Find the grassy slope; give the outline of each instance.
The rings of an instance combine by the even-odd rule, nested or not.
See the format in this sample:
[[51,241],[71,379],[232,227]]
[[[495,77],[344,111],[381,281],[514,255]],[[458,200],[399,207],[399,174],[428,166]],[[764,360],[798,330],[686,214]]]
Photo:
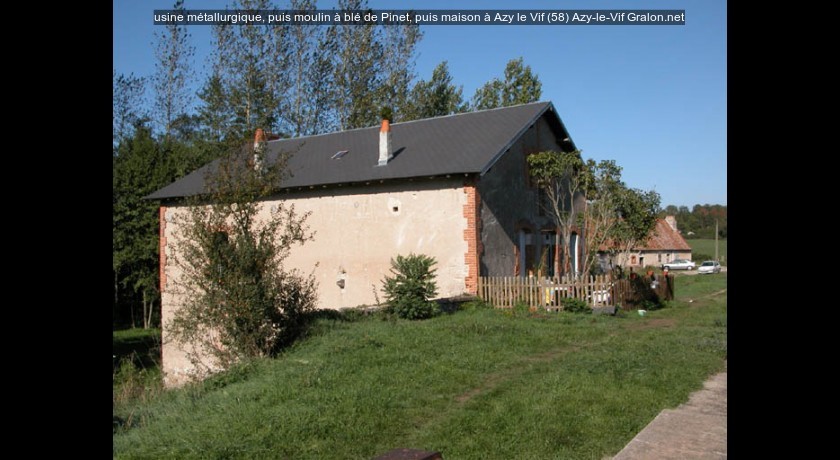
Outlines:
[[[715,253],[715,239],[687,239],[686,241],[691,247],[693,253],[704,254],[714,257]],[[727,239],[719,239],[719,254],[722,260],[726,261],[727,251]],[[702,262],[694,259],[698,264]]]
[[726,355],[726,273],[716,275],[680,278],[673,307],[651,312],[643,318],[633,314],[617,317],[554,314],[543,317],[510,317],[507,312],[488,310],[464,312],[416,323],[369,320],[353,323],[322,320],[317,333],[277,359],[261,361],[193,387],[164,394],[150,402],[116,408],[114,413],[134,424],[113,435],[115,458],[370,458],[399,446],[441,451],[446,459],[520,458],[599,458],[616,453],[662,409],[679,405],[712,373],[721,369]]

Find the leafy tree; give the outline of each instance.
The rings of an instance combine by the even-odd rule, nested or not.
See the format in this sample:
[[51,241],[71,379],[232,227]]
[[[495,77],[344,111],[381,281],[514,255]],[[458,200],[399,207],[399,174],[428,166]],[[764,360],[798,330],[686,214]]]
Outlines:
[[416,48],[423,35],[418,25],[406,23],[381,26],[383,31],[381,38],[383,45],[382,69],[384,76],[381,87],[379,104],[395,108],[395,114],[393,122],[406,121],[411,101],[408,97],[410,90],[410,82],[415,78],[414,67]]
[[[289,84],[288,62],[285,29],[268,25],[255,25],[223,24],[212,26],[215,44],[212,78],[205,87],[208,93],[205,102],[211,98],[222,98],[222,102],[206,108],[206,112],[215,114],[215,120],[229,122],[230,126],[225,130],[237,137],[251,134],[258,128],[276,132],[280,126],[280,100],[285,94]],[[232,9],[253,11],[275,9],[268,0],[237,0]],[[216,83],[213,79],[218,79],[219,88],[209,84]],[[217,113],[224,109],[224,117]]]
[[133,127],[146,117],[143,107],[143,97],[145,90],[145,79],[141,77],[136,77],[132,74],[127,75],[119,74],[114,69],[113,77],[113,155],[117,155],[117,147],[120,142],[131,137],[133,133]]
[[305,223],[309,213],[299,215],[292,206],[274,203],[270,211],[263,200],[273,193],[277,182],[286,175],[287,154],[279,154],[276,161],[269,161],[262,144],[252,148],[232,147],[218,163],[214,173],[208,176],[204,194],[190,199],[186,211],[176,216],[177,229],[174,260],[182,270],[182,275],[175,283],[175,288],[185,297],[182,306],[176,311],[168,328],[173,339],[193,347],[189,355],[198,369],[226,368],[233,363],[255,357],[273,355],[294,340],[301,331],[305,312],[314,308],[316,297],[315,278],[285,268],[284,263],[293,246],[301,245],[314,237]]
[[443,61],[435,68],[429,81],[421,80],[416,83],[412,90],[406,120],[420,119],[453,114],[467,111],[468,107],[463,101],[462,86],[456,86],[452,83],[453,79],[449,72],[447,61]]
[[[580,206],[579,200],[583,195],[587,186],[592,182],[586,163],[582,160],[579,149],[571,152],[545,151],[529,155],[527,159],[531,177],[545,193],[547,201],[540,204],[553,219],[560,230],[558,246],[562,248],[565,254],[571,254],[571,237],[572,229],[578,221],[578,213]],[[568,267],[562,271],[560,267],[555,267],[555,273],[568,272]],[[565,257],[566,265],[569,265],[569,258]]]
[[[561,231],[562,247],[566,254],[570,254],[571,230],[576,225],[583,228],[584,251],[582,272],[575,275],[591,272],[599,259],[598,251],[605,247],[607,252],[624,251],[626,255],[637,243],[644,242],[655,225],[659,208],[659,195],[654,191],[644,191],[628,188],[621,180],[621,168],[612,160],[595,161],[591,159],[584,161],[577,150],[572,152],[547,151],[529,155],[527,160],[532,177],[545,194],[546,200],[542,205]],[[564,273],[569,270],[567,259]],[[554,272],[561,272],[558,266]]]
[[523,64],[523,57],[518,59],[509,61],[504,72],[505,76],[504,90],[502,99],[506,106],[529,103],[539,101],[542,93],[541,89],[542,85],[537,75],[533,73],[531,67]]
[[[289,26],[288,38],[290,83],[287,96],[281,100],[288,125],[288,131],[294,136],[300,136],[310,131],[315,123],[314,116],[318,111],[317,105],[317,93],[326,89],[318,85],[329,81],[322,78],[311,79],[316,76],[309,71],[316,66],[319,56],[320,35],[323,35],[324,28],[307,24],[296,24]],[[291,0],[290,9],[298,11],[312,11],[316,9],[315,1],[310,0]]]
[[618,199],[618,213],[620,218],[613,233],[613,239],[617,247],[624,252],[624,260],[629,260],[629,252],[638,245],[644,243],[655,226],[660,209],[660,195],[654,191],[645,191],[638,189],[624,188]]
[[542,95],[541,82],[530,66],[524,65],[523,57],[508,61],[504,73],[504,81],[495,78],[478,88],[473,98],[472,105],[473,110],[482,110],[516,105],[539,101]]
[[[330,26],[327,33],[335,44],[335,51],[333,67],[333,102],[340,130],[352,129],[378,124],[378,101],[381,85],[382,53],[382,44],[377,40],[376,25],[361,23],[358,24],[342,24]],[[363,12],[367,9],[367,0],[339,0],[339,9]]]
[[474,94],[471,106],[472,110],[483,110],[496,108],[505,106],[502,97],[504,90],[504,83],[497,78],[493,78],[492,80],[486,83],[481,87],[477,89],[475,94]]
[[300,135],[311,135],[325,133],[333,130],[337,124],[335,111],[333,109],[332,95],[335,91],[333,77],[335,64],[333,58],[337,46],[333,34],[318,32],[317,37],[317,45],[312,59],[312,63],[307,72],[308,77],[306,81],[309,96],[305,122],[301,127]]
[[388,311],[394,313],[403,319],[423,319],[431,317],[438,313],[437,304],[431,300],[437,293],[437,287],[434,279],[436,271],[433,267],[437,263],[434,258],[424,255],[409,254],[408,256],[397,255],[396,259],[391,258],[391,266],[390,270],[393,276],[386,276],[383,280],[383,289],[388,305]]
[[[410,82],[415,78],[414,67],[417,46],[423,35],[416,24],[379,25],[359,23],[355,24],[339,24],[327,27],[302,24],[285,27],[222,24],[213,27],[215,48],[212,69],[199,95],[201,102],[199,113],[206,130],[217,142],[229,135],[239,136],[261,128],[283,135],[300,136],[377,125],[379,107],[386,105],[394,108],[395,121],[404,119],[409,109]],[[238,9],[272,9],[269,0],[240,0],[232,7]],[[340,0],[338,9],[363,12],[368,9],[366,0]],[[292,0],[289,7],[297,11],[313,11],[317,6],[315,0]]]
[[[377,125],[379,108],[386,106],[394,108],[394,121],[405,120],[411,103],[408,98],[410,82],[415,78],[414,65],[417,45],[422,38],[422,33],[416,24],[402,24],[378,25],[361,22],[357,24],[339,24],[328,27],[323,41],[326,47],[319,47],[331,56],[328,62],[325,55],[317,66],[331,70],[331,74],[321,72],[317,75],[331,75],[329,107],[338,129],[342,130]],[[369,10],[367,0],[340,0],[338,6],[340,10],[357,11],[363,14]]]
[[[123,299],[129,305],[131,324],[135,325],[134,305],[138,297],[142,307],[143,327],[148,328],[153,325],[155,306],[159,300],[158,245],[158,204],[142,198],[170,181],[165,157],[152,135],[152,130],[142,123],[136,126],[133,137],[120,143],[114,162],[113,189],[113,267],[117,300]],[[124,293],[118,292],[121,287]]]
[[620,221],[620,214],[619,203],[627,186],[621,181],[621,174],[622,168],[616,164],[614,160],[603,160],[597,163],[593,159],[586,160],[587,182],[585,187],[586,207],[582,217],[584,230],[585,249],[583,269],[583,273],[591,273],[599,260],[599,251],[603,248],[609,248]]
[[[153,85],[155,92],[154,106],[156,114],[156,122],[164,136],[168,139],[174,129],[174,123],[187,112],[192,100],[192,95],[188,90],[187,85],[193,74],[190,61],[194,53],[194,47],[189,44],[189,35],[185,26],[176,24],[168,24],[155,33],[156,44],[155,51],[155,73],[153,79]],[[184,12],[184,0],[175,0],[172,10]]]
[[229,102],[221,75],[215,71],[208,78],[201,90],[199,90],[198,95],[202,102],[198,109],[198,115],[202,128],[202,137],[206,140],[219,143],[224,140],[233,125],[233,113],[229,106]]

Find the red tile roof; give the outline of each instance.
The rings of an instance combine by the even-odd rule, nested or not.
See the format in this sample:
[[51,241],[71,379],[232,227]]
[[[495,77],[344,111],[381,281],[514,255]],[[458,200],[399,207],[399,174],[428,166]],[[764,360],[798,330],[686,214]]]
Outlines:
[[635,247],[634,250],[680,250],[691,251],[691,248],[682,236],[676,231],[663,219],[658,219],[655,227],[651,233],[646,243],[643,247]]

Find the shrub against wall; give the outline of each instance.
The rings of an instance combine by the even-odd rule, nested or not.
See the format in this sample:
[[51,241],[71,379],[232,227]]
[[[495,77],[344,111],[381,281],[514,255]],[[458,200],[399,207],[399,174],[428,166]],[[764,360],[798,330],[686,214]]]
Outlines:
[[[184,304],[176,311],[167,329],[170,336],[192,349],[191,360],[198,369],[228,368],[232,364],[249,358],[273,355],[296,338],[303,326],[304,314],[314,308],[316,297],[315,277],[284,268],[284,262],[293,246],[304,243],[313,237],[305,223],[308,214],[298,215],[293,206],[273,205],[268,219],[259,218],[264,198],[270,195],[284,169],[285,163],[282,158],[269,166],[255,169],[254,152],[237,149],[221,161],[215,175],[206,183],[207,193],[190,201],[186,213],[178,218],[177,246],[173,258],[182,271],[177,287],[185,296]],[[213,362],[204,362],[209,357]]]
[[435,278],[436,271],[433,267],[437,263],[434,258],[424,255],[409,254],[408,256],[398,255],[395,259],[391,258],[391,266],[390,270],[393,276],[386,276],[383,280],[383,290],[388,304],[387,311],[391,312],[404,319],[422,319],[434,316],[438,313],[437,303],[431,300],[437,293]]

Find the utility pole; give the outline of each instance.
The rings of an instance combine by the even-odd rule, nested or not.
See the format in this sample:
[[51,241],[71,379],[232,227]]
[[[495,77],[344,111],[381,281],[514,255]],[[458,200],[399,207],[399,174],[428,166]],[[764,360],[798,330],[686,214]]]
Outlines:
[[716,218],[715,238],[715,261],[719,261],[718,237],[718,221]]

